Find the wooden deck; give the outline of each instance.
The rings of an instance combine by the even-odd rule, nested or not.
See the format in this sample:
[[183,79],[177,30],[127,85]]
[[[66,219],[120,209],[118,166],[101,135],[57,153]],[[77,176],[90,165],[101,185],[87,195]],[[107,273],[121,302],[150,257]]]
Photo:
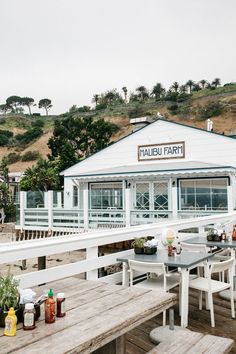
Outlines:
[[[199,311],[198,308],[198,303],[197,292],[190,290],[189,324],[188,329],[206,334],[216,335],[230,338],[236,341],[236,319],[231,319],[230,302],[220,299],[218,295],[214,295],[214,306],[216,327],[212,328],[210,325],[210,316],[209,311],[205,311],[203,303],[203,310]],[[162,325],[162,316],[160,315],[148,321],[131,331],[126,336],[126,354],[143,354],[152,349],[155,345],[149,339],[149,334],[152,329]],[[178,314],[178,308],[176,305],[175,310],[175,325],[179,325],[180,321]],[[236,354],[236,343],[230,353]]]

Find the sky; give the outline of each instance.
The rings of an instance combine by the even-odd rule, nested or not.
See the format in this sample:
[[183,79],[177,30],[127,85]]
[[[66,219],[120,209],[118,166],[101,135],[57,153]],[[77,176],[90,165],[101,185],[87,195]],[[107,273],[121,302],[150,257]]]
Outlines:
[[[33,97],[37,103],[42,98],[51,98],[53,106],[50,113],[58,114],[68,111],[71,106],[93,105],[91,101],[93,96],[114,88],[121,92],[123,86],[127,86],[129,92],[134,91],[138,86],[143,85],[150,89],[159,81],[167,88],[175,81],[183,83],[190,79],[197,81],[203,79],[212,80],[219,77],[223,83],[235,81],[236,55],[235,37],[236,33],[236,0],[85,0],[0,0],[0,104],[5,103],[6,98],[12,95]],[[34,113],[40,110],[35,107]]]

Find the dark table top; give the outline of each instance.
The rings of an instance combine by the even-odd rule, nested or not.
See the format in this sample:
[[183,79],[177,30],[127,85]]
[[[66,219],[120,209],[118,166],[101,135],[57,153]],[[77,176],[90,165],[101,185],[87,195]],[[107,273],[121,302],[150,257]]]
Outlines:
[[196,244],[203,244],[209,247],[229,248],[236,248],[236,241],[230,240],[232,241],[218,241],[220,242],[212,241],[207,241],[207,238],[203,236],[197,236],[199,237],[195,237],[184,240],[185,243]]
[[125,262],[128,263],[128,260],[132,260],[148,262],[164,263],[167,266],[179,267],[184,268],[188,268],[193,266],[214,256],[214,254],[213,253],[191,252],[183,252],[179,255],[168,256],[167,250],[159,249],[161,250],[158,249],[156,254],[153,255],[137,254],[134,253],[128,256],[117,258],[117,261],[121,262]]

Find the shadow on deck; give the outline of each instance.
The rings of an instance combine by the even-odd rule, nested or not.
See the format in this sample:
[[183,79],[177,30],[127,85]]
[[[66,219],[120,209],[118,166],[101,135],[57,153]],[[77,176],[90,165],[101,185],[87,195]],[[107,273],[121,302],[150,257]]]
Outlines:
[[[204,309],[205,302],[203,300],[203,310],[198,310],[198,301],[197,292],[190,290],[189,322],[188,329],[206,334],[210,334],[223,337],[230,338],[236,341],[236,319],[231,318],[230,302],[222,299],[217,295],[214,296],[214,306],[216,327],[212,328],[210,324],[210,312]],[[126,354],[144,354],[156,346],[150,341],[149,336],[150,331],[155,328],[162,325],[162,315],[160,315],[146,322],[128,333],[126,337]],[[180,325],[180,318],[178,314],[178,305],[175,308],[175,325]],[[236,354],[236,342],[230,353]]]

